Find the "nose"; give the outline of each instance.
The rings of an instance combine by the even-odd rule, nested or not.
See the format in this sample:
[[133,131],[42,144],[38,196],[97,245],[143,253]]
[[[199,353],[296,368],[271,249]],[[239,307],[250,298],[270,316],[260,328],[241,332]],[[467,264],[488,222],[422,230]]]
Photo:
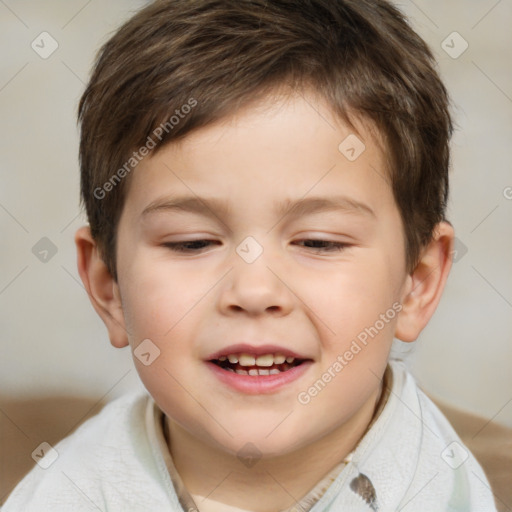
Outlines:
[[227,275],[220,293],[219,302],[219,307],[222,313],[226,315],[243,313],[253,316],[269,313],[281,316],[288,314],[293,309],[294,296],[291,284],[279,269],[279,265],[275,265],[275,257],[272,263],[270,256],[266,257],[264,252],[255,262],[248,263],[235,254],[233,269]]

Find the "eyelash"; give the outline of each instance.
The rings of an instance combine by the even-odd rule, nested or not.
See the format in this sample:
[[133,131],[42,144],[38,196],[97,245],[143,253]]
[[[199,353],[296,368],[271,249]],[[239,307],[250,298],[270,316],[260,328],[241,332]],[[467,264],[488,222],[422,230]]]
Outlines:
[[[318,248],[310,247],[309,248],[318,253],[325,252],[339,252],[351,246],[350,244],[339,242],[315,239],[303,239],[298,242],[311,242],[324,244],[329,247]],[[210,243],[215,241],[209,240],[190,240],[192,241],[180,242],[171,242],[162,244],[175,252],[182,253],[193,253],[206,247],[206,246],[194,249],[185,246],[189,246],[192,244],[204,243],[205,242]]]

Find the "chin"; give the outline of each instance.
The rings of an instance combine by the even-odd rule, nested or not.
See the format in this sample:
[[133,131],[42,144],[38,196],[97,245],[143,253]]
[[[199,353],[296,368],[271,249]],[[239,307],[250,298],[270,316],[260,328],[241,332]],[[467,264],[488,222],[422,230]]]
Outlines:
[[[215,437],[214,442],[218,448],[231,455],[241,459],[246,457],[251,458],[263,458],[267,459],[277,457],[284,456],[300,448],[307,442],[304,438],[296,439],[292,433],[284,430],[278,433],[277,431],[269,435],[270,428],[256,429],[245,428],[240,430],[240,435],[233,430],[228,430],[234,435],[231,437],[227,434],[223,435],[221,439]],[[299,431],[295,430],[295,434]]]

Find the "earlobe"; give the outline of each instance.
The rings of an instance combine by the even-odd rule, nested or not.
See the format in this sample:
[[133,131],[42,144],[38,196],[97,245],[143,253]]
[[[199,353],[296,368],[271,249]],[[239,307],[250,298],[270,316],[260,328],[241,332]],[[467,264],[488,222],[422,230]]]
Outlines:
[[415,341],[432,316],[441,298],[451,267],[454,236],[453,226],[444,221],[437,224],[432,241],[423,249],[420,259],[415,269],[407,278],[403,288],[402,303],[402,309],[398,317],[395,332],[396,337],[405,342]]
[[89,226],[82,226],[75,234],[75,242],[77,250],[77,261],[78,271],[93,307],[106,325],[112,345],[120,349],[129,344],[118,285],[113,278],[100,255],[97,245],[91,234]]

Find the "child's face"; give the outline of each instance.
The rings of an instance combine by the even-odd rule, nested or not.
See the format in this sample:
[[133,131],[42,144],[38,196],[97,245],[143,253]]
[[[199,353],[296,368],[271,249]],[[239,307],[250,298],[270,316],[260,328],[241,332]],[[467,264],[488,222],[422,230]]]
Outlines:
[[[117,264],[124,317],[132,350],[148,338],[161,352],[147,367],[134,357],[142,381],[169,418],[203,442],[235,453],[250,441],[264,454],[284,454],[309,444],[342,427],[375,404],[394,333],[398,306],[403,298],[407,280],[402,222],[385,171],[382,151],[362,126],[359,137],[367,147],[354,162],[350,143],[342,154],[338,146],[353,132],[331,116],[326,105],[310,97],[295,96],[274,106],[269,102],[191,134],[180,143],[170,143],[153,157],[143,160],[134,173],[119,226]],[[227,347],[238,344],[275,345],[308,361],[288,374],[253,376],[222,370],[209,361],[212,355],[241,352]],[[210,198],[226,206],[221,210],[212,205],[196,211],[166,207],[165,203],[183,195],[206,202]],[[290,212],[288,203],[314,198],[332,199],[336,208],[315,210],[312,202],[302,211]],[[189,252],[177,252],[165,244],[210,239],[209,243],[188,244]],[[321,240],[346,244],[345,249],[327,251],[333,245],[306,240]],[[319,392],[308,391],[320,379]],[[156,355],[150,343],[147,358]],[[263,352],[280,353],[280,348]],[[362,341],[366,327],[366,346]]]

